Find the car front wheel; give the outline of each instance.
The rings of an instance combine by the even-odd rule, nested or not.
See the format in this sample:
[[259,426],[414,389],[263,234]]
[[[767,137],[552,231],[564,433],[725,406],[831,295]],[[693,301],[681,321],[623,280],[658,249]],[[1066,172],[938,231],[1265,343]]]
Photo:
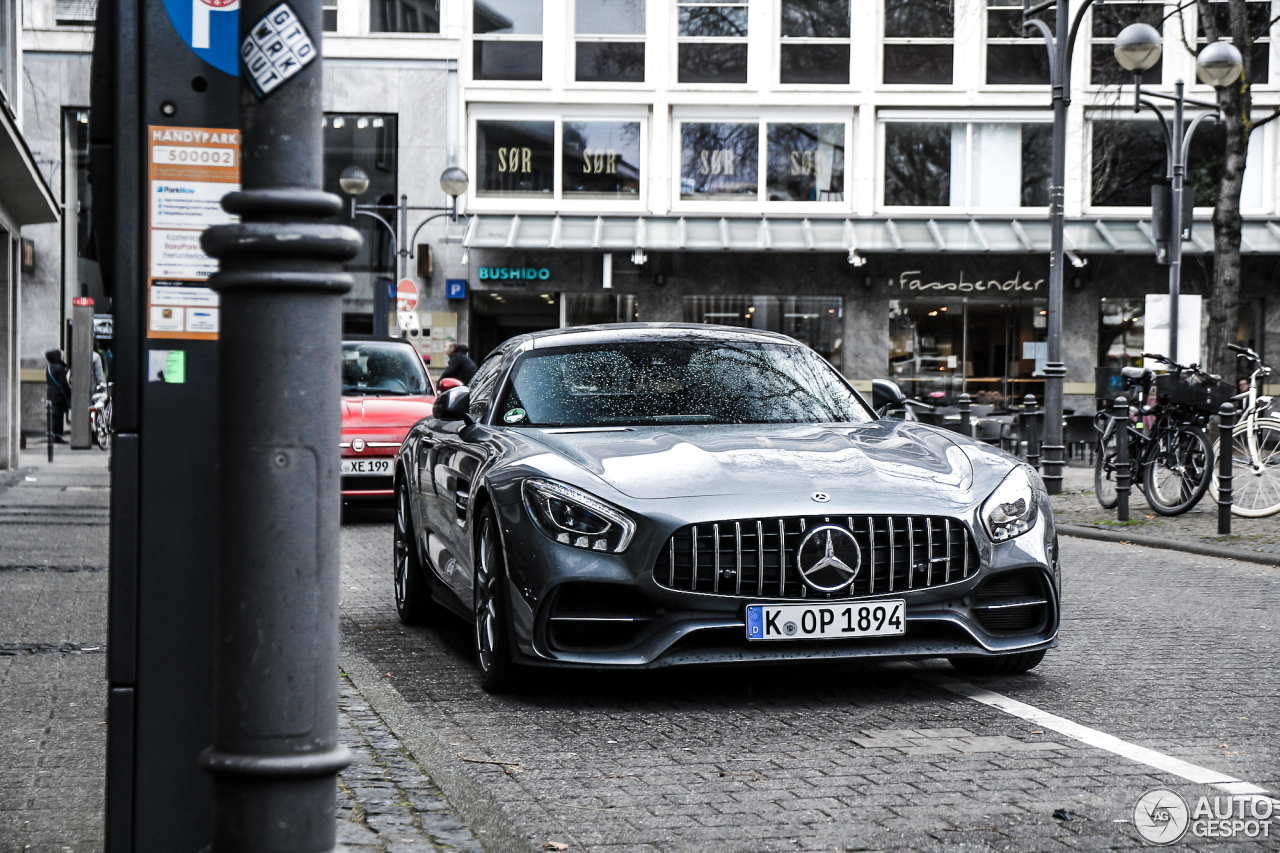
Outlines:
[[396,488],[396,512],[393,536],[394,574],[394,595],[397,612],[401,622],[407,625],[420,625],[429,621],[431,602],[430,592],[427,588],[415,538],[407,485],[402,478]]
[[474,601],[477,656],[481,675],[481,685],[484,690],[495,693],[506,692],[519,687],[521,672],[519,666],[513,662],[510,649],[510,623],[505,591],[506,587],[505,563],[496,521],[492,509],[486,508],[480,516],[475,567]]

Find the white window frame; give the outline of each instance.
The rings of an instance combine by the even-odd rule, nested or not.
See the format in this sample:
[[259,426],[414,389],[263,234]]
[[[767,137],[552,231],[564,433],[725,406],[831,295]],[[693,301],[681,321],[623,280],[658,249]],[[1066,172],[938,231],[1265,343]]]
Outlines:
[[[1131,111],[1109,110],[1086,111],[1081,137],[1084,148],[1081,159],[1083,164],[1081,178],[1083,182],[1084,210],[1085,215],[1151,220],[1151,206],[1105,206],[1093,204],[1092,191],[1093,157],[1092,130],[1094,121],[1158,121],[1149,111],[1145,110],[1135,116]],[[1276,166],[1271,155],[1274,145],[1274,127],[1269,124],[1253,132],[1260,135],[1258,157],[1248,156],[1246,170],[1252,165],[1261,167],[1261,206],[1253,208],[1241,208],[1241,215],[1247,217],[1271,216],[1276,208]],[[1214,208],[1209,206],[1196,206],[1193,211],[1198,218],[1212,216]],[[1265,118],[1270,107],[1261,107],[1253,113],[1253,119],[1258,120]],[[1184,119],[1189,122],[1195,116],[1193,112]]]
[[[877,29],[876,66],[874,70],[873,87],[892,92],[917,91],[954,91],[968,88],[960,71],[958,60],[960,54],[957,34],[962,28],[962,18],[969,6],[959,0],[953,1],[953,32],[951,37],[889,37],[885,35],[887,20],[885,0],[876,0]],[[946,44],[952,47],[953,65],[952,80],[951,84],[933,83],[889,83],[884,80],[885,46],[890,45]]]
[[[638,90],[654,89],[653,76],[653,53],[657,47],[649,36],[654,24],[654,6],[663,0],[643,0],[645,7],[645,34],[578,34],[576,28],[576,1],[566,4],[565,33],[565,43],[568,47],[563,75],[565,88],[585,89]],[[631,42],[645,44],[645,61],[644,80],[639,82],[612,82],[578,81],[576,75],[576,49],[579,42]]]
[[[647,106],[633,105],[573,107],[473,103],[469,106],[466,125],[469,139],[463,142],[467,151],[467,169],[474,178],[468,186],[466,210],[471,213],[491,213],[498,212],[551,214],[610,213],[642,214],[648,210],[648,190],[650,182],[650,114]],[[577,198],[563,195],[563,126],[565,122],[588,122],[623,121],[640,123],[640,191],[635,199]],[[522,198],[515,195],[499,197],[479,195],[480,172],[478,158],[476,122],[487,120],[528,121],[550,121],[554,123],[553,160],[553,188],[551,194]]]
[[[751,39],[753,33],[759,31],[758,20],[763,6],[770,5],[768,0],[709,0],[702,2],[695,0],[675,0],[672,4],[671,40],[669,78],[673,89],[701,89],[710,88],[734,91],[748,88],[754,84]],[[743,83],[705,83],[680,81],[679,52],[681,44],[741,44],[747,48],[746,66],[748,79]],[[747,37],[727,37],[680,36],[680,8],[684,6],[732,6],[744,8],[747,12]],[[650,0],[656,3],[662,0]]]
[[990,45],[1007,45],[1028,44],[1043,52],[1047,51],[1042,35],[1038,29],[1029,30],[1028,38],[1006,37],[989,37],[989,17],[992,9],[1009,10],[1014,9],[1021,10],[1021,5],[1013,0],[1001,0],[1002,6],[990,6],[991,0],[983,0],[981,27],[981,43],[982,49],[981,76],[978,82],[979,88],[1001,92],[1012,91],[1042,92],[1051,85],[1051,81],[1044,83],[1025,82],[1021,83],[987,83]]
[[[1265,37],[1260,37],[1254,42],[1268,44],[1269,62],[1268,82],[1264,83],[1251,82],[1250,86],[1251,90],[1273,91],[1280,88],[1280,69],[1277,65],[1275,26],[1273,24]],[[1188,24],[1196,35],[1193,43],[1197,53],[1206,45],[1199,42],[1199,7],[1197,3],[1194,7],[1194,14]],[[1204,93],[1212,92],[1212,87],[1199,81],[1198,76],[1193,74],[1187,81],[1188,88]],[[1273,21],[1279,12],[1273,2],[1270,17]],[[1184,10],[1184,16],[1192,10]]]
[[[673,112],[670,137],[671,147],[669,163],[671,192],[670,209],[676,213],[775,214],[793,214],[806,213],[815,215],[848,214],[853,211],[853,179],[856,118],[854,109],[755,109],[750,111],[721,107],[677,107]],[[838,201],[768,201],[767,196],[767,178],[768,124],[839,124],[844,126],[845,139],[843,200]],[[685,199],[681,198],[682,125],[686,123],[733,123],[758,125],[757,174],[757,193],[755,199],[735,199],[729,197],[710,199]]]
[[[548,89],[561,72],[555,68],[557,64],[549,61],[548,43],[552,41],[549,37],[554,18],[550,6],[559,5],[556,0],[542,0],[542,31],[538,34],[475,34],[474,29],[474,0],[461,0],[465,20],[460,49],[459,71],[464,74],[465,85],[469,87],[507,89]],[[542,46],[542,73],[540,80],[498,80],[478,79],[474,78],[474,45],[475,41],[509,41],[540,42]]]
[[[1177,37],[1176,18],[1171,17],[1164,21],[1163,26],[1158,28],[1164,41],[1163,59],[1160,83],[1143,83],[1147,87],[1158,89],[1167,86],[1172,88],[1172,81],[1183,75],[1179,69],[1186,54]],[[1086,38],[1083,45],[1077,48],[1077,57],[1072,63],[1083,66],[1083,89],[1089,92],[1101,92],[1114,88],[1114,84],[1092,83],[1092,63],[1093,47],[1099,45],[1113,46],[1115,38],[1100,38],[1093,35],[1093,16],[1098,8],[1095,4],[1088,11],[1087,29],[1083,33]],[[1123,85],[1132,101],[1132,72],[1123,72]],[[1112,5],[1141,5],[1143,0],[1113,0]],[[1080,47],[1085,48],[1082,62],[1079,56]],[[1195,33],[1192,19],[1190,32]],[[1148,1],[1145,5],[1157,5]],[[1196,77],[1193,71],[1190,76]]]
[[[923,206],[889,205],[885,203],[886,151],[887,138],[885,126],[892,123],[968,124],[969,143],[966,147],[969,157],[973,156],[972,125],[983,124],[1052,124],[1052,115],[1048,110],[986,112],[931,110],[897,110],[890,112],[881,112],[876,118],[876,167],[875,210],[884,213],[919,216],[965,216],[977,214],[1033,218],[1048,214],[1049,206],[1025,207],[986,207],[969,204],[961,206]],[[971,197],[972,163],[971,159],[965,168],[966,184],[966,198]]]
[[[855,71],[855,58],[853,30],[853,18],[858,0],[849,0],[850,28],[850,36],[843,38],[813,37],[786,37],[782,35],[782,3],[778,2],[772,21],[776,35],[772,67],[773,79],[770,87],[788,91],[795,90],[829,92],[836,86],[859,88]],[[786,45],[844,45],[850,48],[849,82],[845,84],[831,83],[782,83],[782,47]]]

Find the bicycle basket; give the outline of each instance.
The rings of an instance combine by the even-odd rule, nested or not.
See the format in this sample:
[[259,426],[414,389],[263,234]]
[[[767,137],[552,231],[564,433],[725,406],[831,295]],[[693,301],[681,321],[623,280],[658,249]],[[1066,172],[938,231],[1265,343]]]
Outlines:
[[1225,382],[1217,381],[1194,382],[1183,379],[1172,374],[1162,374],[1157,376],[1156,383],[1157,395],[1162,402],[1187,407],[1210,414],[1216,414],[1223,403],[1231,400],[1235,392],[1233,386]]

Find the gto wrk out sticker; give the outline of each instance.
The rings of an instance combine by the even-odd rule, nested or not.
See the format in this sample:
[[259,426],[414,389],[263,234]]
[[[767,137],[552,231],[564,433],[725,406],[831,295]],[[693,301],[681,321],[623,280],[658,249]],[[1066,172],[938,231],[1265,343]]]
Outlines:
[[318,51],[291,7],[283,2],[260,20],[245,38],[241,47],[241,56],[255,92],[260,100],[298,73],[318,56]]

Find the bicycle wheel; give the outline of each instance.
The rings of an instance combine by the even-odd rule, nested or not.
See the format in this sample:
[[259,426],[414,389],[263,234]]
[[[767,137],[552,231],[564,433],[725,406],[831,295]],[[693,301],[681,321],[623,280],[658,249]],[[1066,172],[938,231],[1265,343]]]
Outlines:
[[[1246,422],[1236,425],[1232,435],[1233,515],[1255,518],[1280,513],[1280,419],[1260,418],[1254,422],[1253,432],[1258,456],[1253,456],[1249,440],[1250,424]],[[1215,463],[1212,482],[1212,495],[1216,497],[1218,488],[1217,467]],[[1216,441],[1214,447],[1216,459],[1219,448]]]
[[1118,502],[1118,493],[1116,487],[1115,455],[1116,449],[1114,430],[1108,428],[1106,432],[1099,437],[1095,457],[1095,496],[1103,509],[1114,509]]
[[1168,516],[1182,514],[1193,508],[1207,490],[1212,476],[1212,449],[1206,436],[1198,428],[1182,427],[1156,436],[1156,443],[1143,467],[1143,478],[1147,502],[1157,513]]

